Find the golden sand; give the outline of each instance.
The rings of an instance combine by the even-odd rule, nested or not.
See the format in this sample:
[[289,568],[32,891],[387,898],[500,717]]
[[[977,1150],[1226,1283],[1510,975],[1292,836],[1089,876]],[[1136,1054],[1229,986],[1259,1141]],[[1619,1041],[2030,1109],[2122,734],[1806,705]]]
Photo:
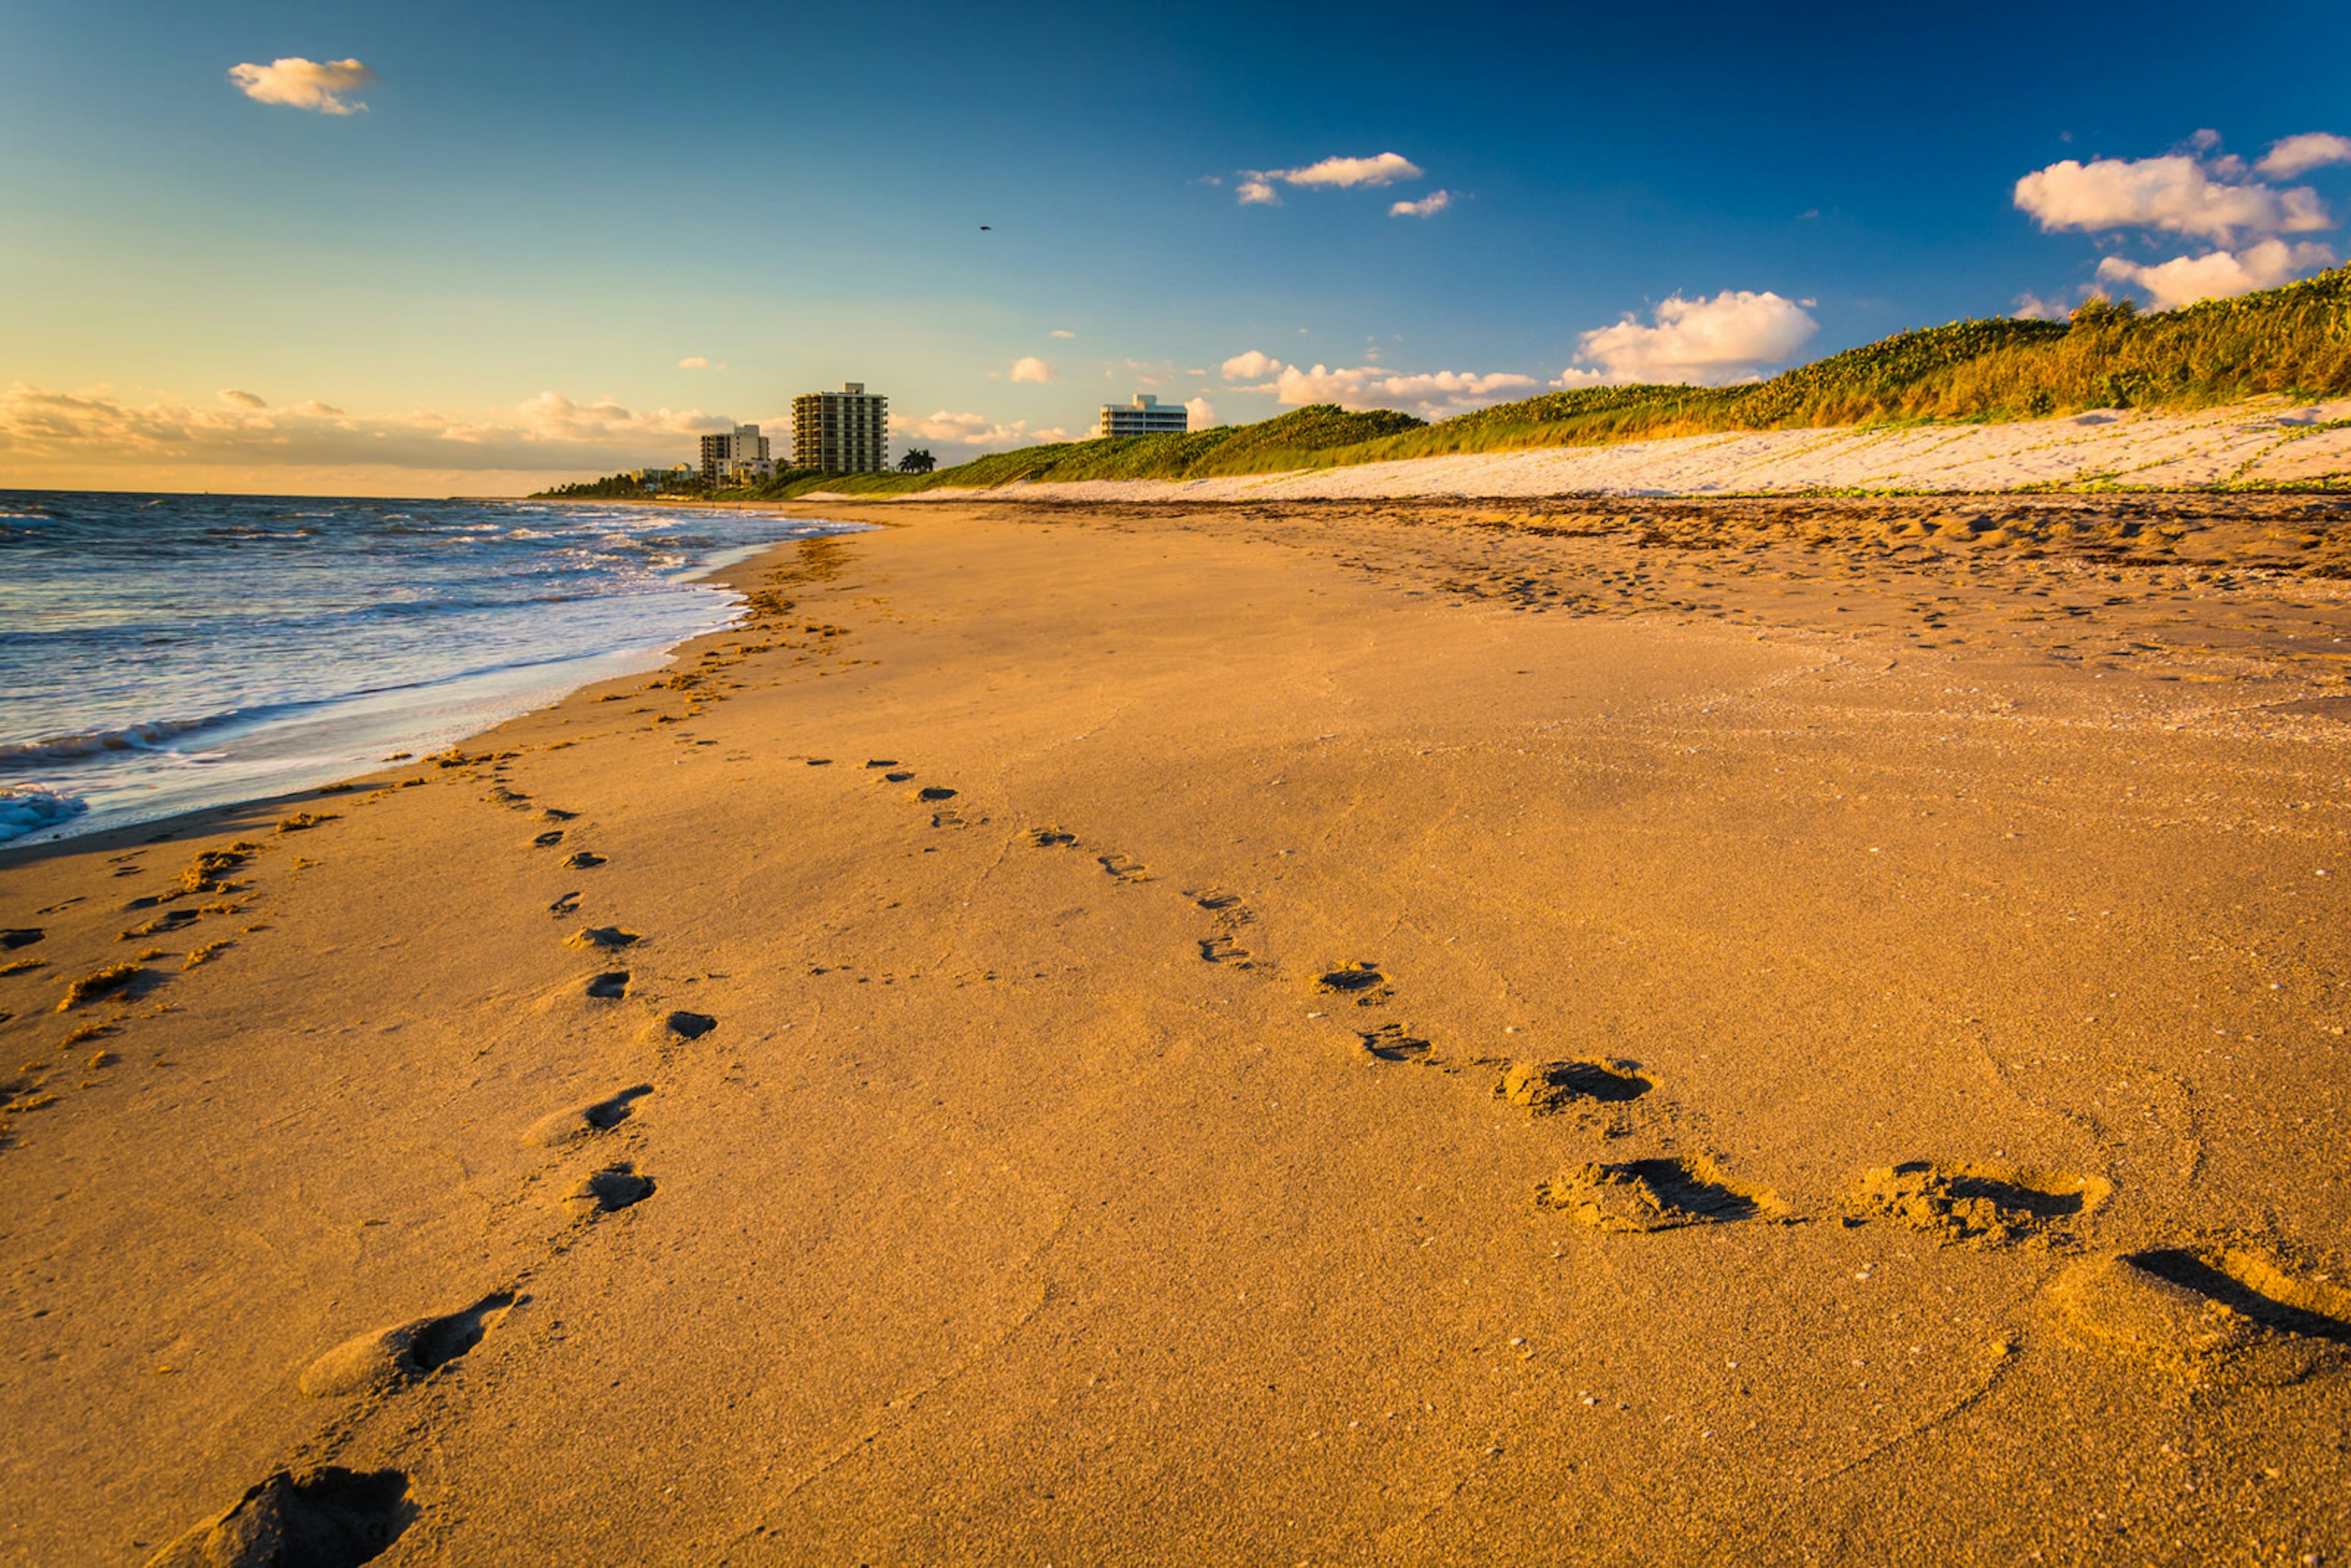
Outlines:
[[[62,1563],[2313,1563],[2351,1553],[2346,886],[2351,883],[2351,528],[2329,500],[2052,497],[1883,502],[871,507],[883,532],[803,543],[734,570],[752,616],[636,675],[338,791],[0,856],[5,1123],[0,1561]],[[130,932],[161,955],[102,987]]]

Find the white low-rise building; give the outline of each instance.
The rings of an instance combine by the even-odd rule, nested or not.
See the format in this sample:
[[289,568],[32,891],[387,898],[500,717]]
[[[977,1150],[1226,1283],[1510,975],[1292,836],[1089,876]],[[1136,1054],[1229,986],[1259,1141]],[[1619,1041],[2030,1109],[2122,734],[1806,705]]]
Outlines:
[[1161,405],[1154,394],[1136,393],[1131,405],[1102,404],[1100,423],[1094,434],[1098,437],[1130,436],[1170,433],[1183,433],[1188,430],[1188,409],[1183,404]]

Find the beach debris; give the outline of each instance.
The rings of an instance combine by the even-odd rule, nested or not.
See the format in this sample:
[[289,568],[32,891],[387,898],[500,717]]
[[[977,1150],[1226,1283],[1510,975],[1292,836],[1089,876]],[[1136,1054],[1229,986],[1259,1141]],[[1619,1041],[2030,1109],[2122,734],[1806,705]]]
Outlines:
[[1567,1212],[1581,1222],[1609,1232],[1650,1232],[1692,1225],[1785,1216],[1785,1207],[1768,1191],[1731,1181],[1716,1162],[1703,1155],[1686,1158],[1654,1158],[1618,1164],[1587,1164],[1559,1180],[1537,1187],[1538,1206]]
[[239,890],[225,880],[228,874],[245,866],[261,846],[247,841],[238,841],[223,849],[201,852],[181,873],[180,881],[184,891],[201,894],[235,892]]
[[200,911],[193,909],[182,908],[168,911],[140,925],[120,933],[117,940],[125,941],[172,932],[199,918]]
[[1852,1195],[1852,1207],[1862,1215],[1894,1219],[1914,1229],[1937,1236],[1944,1245],[2040,1249],[2070,1247],[2077,1241],[2064,1222],[2085,1218],[2110,1195],[2113,1184],[2097,1177],[1913,1161],[1865,1172]]
[[275,826],[275,831],[280,835],[309,830],[329,821],[340,820],[338,813],[315,813],[305,810],[280,821]]
[[327,1568],[355,1568],[382,1554],[402,1532],[419,1511],[407,1499],[408,1477],[399,1470],[356,1472],[338,1466],[278,1469],[248,1490],[239,1501],[223,1513],[198,1524],[148,1559],[147,1568],[282,1568],[295,1563]]
[[67,1011],[93,1000],[126,990],[137,982],[145,972],[135,963],[122,963],[107,967],[70,983],[57,1009],[60,1012]]

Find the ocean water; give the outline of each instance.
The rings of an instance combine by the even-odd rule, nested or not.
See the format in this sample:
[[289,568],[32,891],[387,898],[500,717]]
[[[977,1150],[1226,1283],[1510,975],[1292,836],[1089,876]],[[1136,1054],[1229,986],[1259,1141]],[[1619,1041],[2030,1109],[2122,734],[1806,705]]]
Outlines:
[[740,600],[700,575],[778,540],[852,530],[855,525],[728,511],[517,502],[413,501],[0,491],[0,842],[33,842],[309,787],[374,766],[391,752],[427,753],[596,680],[659,664],[663,650],[733,621]]

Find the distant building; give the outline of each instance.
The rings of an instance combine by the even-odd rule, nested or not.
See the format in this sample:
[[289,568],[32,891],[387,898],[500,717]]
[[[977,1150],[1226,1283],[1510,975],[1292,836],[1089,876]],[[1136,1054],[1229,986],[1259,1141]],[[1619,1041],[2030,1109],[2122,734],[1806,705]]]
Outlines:
[[722,483],[769,478],[773,474],[769,439],[761,434],[758,425],[736,426],[730,434],[705,435],[701,438],[701,473],[705,483],[715,486]]
[[642,468],[630,473],[627,476],[636,481],[643,488],[654,489],[688,483],[695,477],[696,471],[692,465],[679,465],[673,466]]
[[1167,433],[1183,433],[1188,430],[1188,409],[1181,404],[1161,406],[1153,394],[1137,393],[1131,406],[1102,405],[1096,437],[1130,436]]
[[831,473],[885,472],[888,468],[889,434],[886,395],[866,392],[863,383],[844,383],[841,392],[801,394],[793,400],[793,459],[795,466]]

